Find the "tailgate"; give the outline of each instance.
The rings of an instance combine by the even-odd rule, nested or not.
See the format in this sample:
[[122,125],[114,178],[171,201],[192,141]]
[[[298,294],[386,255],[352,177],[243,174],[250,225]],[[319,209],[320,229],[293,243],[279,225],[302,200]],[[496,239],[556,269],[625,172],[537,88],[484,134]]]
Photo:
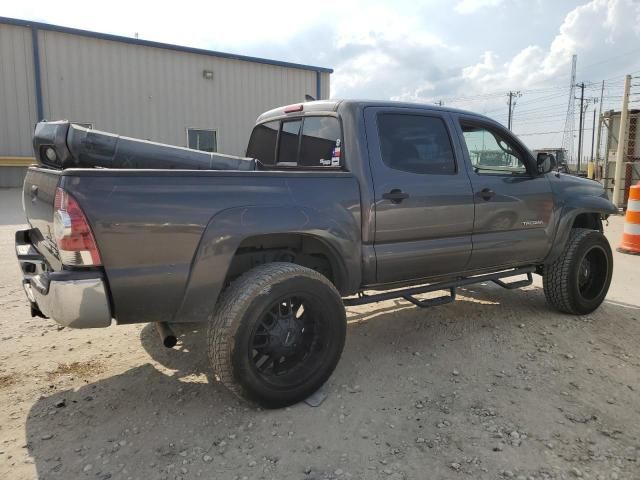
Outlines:
[[32,244],[45,259],[51,268],[56,271],[61,270],[62,267],[53,233],[53,223],[54,203],[56,191],[60,177],[60,171],[43,168],[30,167],[26,175],[23,188],[23,204],[26,216],[31,228],[29,235]]

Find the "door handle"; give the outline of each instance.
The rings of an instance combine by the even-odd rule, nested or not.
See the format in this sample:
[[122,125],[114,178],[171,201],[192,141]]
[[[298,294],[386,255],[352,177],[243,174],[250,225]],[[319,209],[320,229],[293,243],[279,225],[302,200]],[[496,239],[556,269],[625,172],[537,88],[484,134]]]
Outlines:
[[488,201],[488,200],[492,199],[495,195],[495,193],[492,189],[488,188],[485,188],[480,191],[480,195],[483,199]]
[[392,189],[391,191],[383,194],[382,197],[383,199],[390,200],[392,203],[397,204],[401,202],[405,199],[409,197],[409,194],[405,193],[400,189]]

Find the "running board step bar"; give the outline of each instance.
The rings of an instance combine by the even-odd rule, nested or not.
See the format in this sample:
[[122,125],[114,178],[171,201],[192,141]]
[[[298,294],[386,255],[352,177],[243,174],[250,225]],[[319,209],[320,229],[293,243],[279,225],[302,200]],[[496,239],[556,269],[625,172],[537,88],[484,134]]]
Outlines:
[[491,280],[496,284],[503,288],[510,290],[516,289],[531,285],[533,282],[532,273],[527,271],[527,278],[524,280],[517,281],[506,283],[500,280],[501,279],[497,279]]
[[403,295],[402,298],[412,303],[418,307],[423,308],[433,307],[438,306],[444,305],[455,301],[456,297],[456,288],[450,288],[450,295],[438,297],[431,299],[420,300],[408,294]]
[[[421,308],[443,305],[451,302],[455,300],[456,296],[455,290],[458,287],[485,282],[493,282],[502,287],[508,289],[515,289],[530,285],[532,282],[532,274],[537,267],[531,266],[487,274],[460,278],[450,281],[390,291],[378,294],[371,295],[367,295],[360,293],[358,297],[343,299],[344,305],[348,307],[361,305],[394,299],[401,298],[406,300]],[[449,290],[451,295],[439,297],[432,299],[420,300],[414,297],[415,295],[432,292],[440,290]],[[500,280],[518,275],[526,275],[527,279],[506,283]]]

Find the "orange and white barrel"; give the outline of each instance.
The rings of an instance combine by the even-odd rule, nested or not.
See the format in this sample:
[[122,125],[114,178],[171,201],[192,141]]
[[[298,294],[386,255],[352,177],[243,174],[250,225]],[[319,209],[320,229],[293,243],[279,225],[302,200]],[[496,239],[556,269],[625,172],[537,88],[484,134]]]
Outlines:
[[629,196],[626,213],[622,241],[618,249],[619,252],[631,254],[640,254],[640,182],[630,187]]

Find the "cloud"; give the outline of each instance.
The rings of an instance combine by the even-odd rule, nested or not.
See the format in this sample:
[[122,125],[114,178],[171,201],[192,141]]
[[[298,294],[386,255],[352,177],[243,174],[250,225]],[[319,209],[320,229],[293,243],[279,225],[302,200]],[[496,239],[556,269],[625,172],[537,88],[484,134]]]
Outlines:
[[[449,75],[446,58],[453,54],[453,48],[437,35],[424,28],[419,17],[403,14],[385,5],[362,6],[357,3],[343,6],[340,15],[334,17],[329,24],[321,23],[294,35],[286,42],[268,45],[261,45],[250,53],[275,58],[284,58],[306,63],[313,57],[316,64],[331,66],[334,70],[331,83],[332,97],[388,99],[405,89],[407,85],[420,86],[421,91],[428,91],[434,82]],[[294,58],[292,56],[292,45],[296,45]]]
[[408,83],[419,84],[421,89],[427,89],[433,80],[442,76],[439,59],[449,48],[440,38],[420,30],[412,21],[389,12],[381,11],[364,19],[363,24],[369,26],[366,31],[353,33],[346,29],[339,32],[335,47],[338,53],[339,61],[334,63],[335,74],[332,88],[336,95],[356,96],[374,98],[389,98]]
[[[528,45],[510,57],[505,58],[497,52],[489,50],[481,54],[478,62],[462,67],[456,78],[449,78],[449,87],[455,86],[452,93],[480,93],[502,89],[523,89],[566,82],[568,87],[572,54],[578,54],[578,76],[585,80],[611,77],[614,72],[630,60],[635,60],[636,56],[624,56],[627,51],[640,43],[640,2],[632,0],[593,0],[571,10],[566,16],[548,45]],[[423,90],[420,84],[413,89],[405,91],[400,97],[409,100],[425,100],[420,94]],[[597,70],[591,67],[598,64]]]
[[[560,89],[553,99],[557,104],[559,122],[566,108],[571,56],[578,54],[578,81],[617,77],[639,67],[637,47],[640,43],[640,0],[576,0],[559,2],[482,0],[394,0],[393,4],[383,0],[328,0],[304,9],[296,0],[284,0],[276,5],[255,0],[250,2],[212,2],[204,0],[188,0],[149,11],[148,3],[114,0],[100,7],[100,14],[87,14],[83,0],[68,0],[63,11],[54,2],[40,1],[9,2],[2,6],[2,14],[128,36],[138,32],[141,38],[308,64],[332,67],[331,93],[333,97],[387,99],[424,102],[432,102],[442,99],[449,105],[506,117],[505,94],[510,90],[525,90],[546,87]],[[536,101],[526,93],[518,102],[517,113]]]
[[458,13],[463,14],[471,14],[488,7],[494,7],[500,4],[503,0],[462,0],[456,4],[455,9]]

